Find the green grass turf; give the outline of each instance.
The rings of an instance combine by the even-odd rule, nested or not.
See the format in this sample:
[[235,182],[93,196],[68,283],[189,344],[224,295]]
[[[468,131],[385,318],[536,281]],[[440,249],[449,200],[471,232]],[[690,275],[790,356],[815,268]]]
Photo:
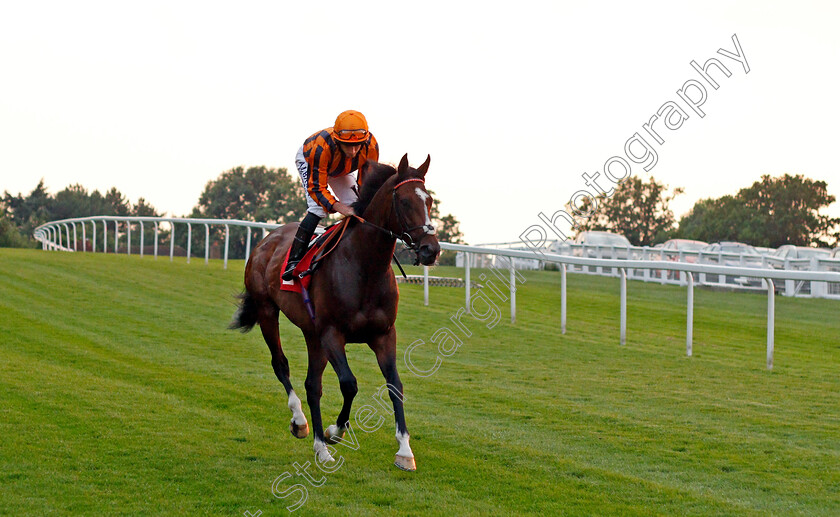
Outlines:
[[[397,448],[392,419],[372,434],[356,429],[357,450],[336,446],[343,465],[330,475],[307,469],[324,483],[316,488],[295,474],[294,463],[313,462],[311,437],[300,441],[289,435],[285,393],[268,365],[270,356],[258,330],[244,335],[226,330],[241,283],[242,261],[223,271],[221,263],[88,254],[0,248],[0,515],[257,515],[284,515],[297,497],[276,498],[271,483],[286,472],[293,475],[276,485],[280,492],[300,482],[308,487],[308,498],[298,515],[839,515],[840,506],[840,302],[777,297],[775,369],[765,369],[766,295],[696,291],[694,358],[685,357],[685,289],[629,281],[628,342],[618,345],[618,280],[569,274],[568,334],[559,335],[559,273],[531,271],[517,293],[517,323],[510,325],[509,304],[493,296],[502,320],[492,329],[468,315],[461,318],[473,335],[429,377],[417,377],[399,364],[406,392],[406,413],[419,471],[406,474],[391,465]],[[430,368],[439,354],[431,338],[464,303],[464,289],[432,287],[430,307],[424,307],[422,286],[403,286],[398,327],[400,357],[414,340],[425,340],[411,355],[418,368]],[[360,385],[354,409],[373,402],[372,396],[383,381],[371,352],[365,345],[348,345],[348,358]],[[283,319],[280,330],[296,387],[302,398],[307,353],[300,333]],[[327,368],[322,406],[326,423],[333,422],[342,401],[334,373]],[[434,275],[462,276],[455,268],[436,268]]]

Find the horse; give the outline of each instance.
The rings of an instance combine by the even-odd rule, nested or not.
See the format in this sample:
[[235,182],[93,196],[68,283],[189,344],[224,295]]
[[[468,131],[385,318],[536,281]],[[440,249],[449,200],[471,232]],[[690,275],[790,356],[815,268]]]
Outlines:
[[[326,445],[340,442],[348,428],[352,402],[358,391],[356,379],[348,365],[345,349],[346,343],[366,343],[374,353],[387,385],[394,412],[398,448],[394,464],[403,470],[416,471],[414,455],[410,447],[403,406],[403,388],[397,368],[395,323],[399,296],[391,261],[398,237],[415,252],[415,264],[433,265],[441,251],[430,215],[433,200],[424,186],[430,157],[417,169],[408,166],[408,157],[404,154],[397,168],[374,162],[367,163],[360,172],[363,180],[358,199],[352,206],[358,218],[342,221],[347,227],[344,235],[313,276],[308,290],[314,317],[309,312],[300,293],[281,290],[284,259],[298,227],[298,223],[287,224],[271,232],[257,245],[246,266],[244,280],[245,288],[230,327],[246,332],[258,324],[271,354],[271,362],[275,375],[285,388],[292,417],[289,429],[293,436],[304,439],[309,433],[309,427],[290,379],[289,363],[282,350],[278,323],[279,311],[301,330],[308,349],[308,367],[304,385],[314,433],[314,451],[320,463],[334,461]],[[335,423],[324,432],[321,414],[322,378],[327,362],[331,364],[338,377],[344,403]]]

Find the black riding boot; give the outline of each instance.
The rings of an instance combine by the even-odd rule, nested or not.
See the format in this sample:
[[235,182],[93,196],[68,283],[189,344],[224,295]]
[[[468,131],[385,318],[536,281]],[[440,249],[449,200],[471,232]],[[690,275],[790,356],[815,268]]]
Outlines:
[[293,278],[293,271],[305,254],[312,236],[321,218],[310,212],[308,212],[299,227],[293,241],[289,257],[288,265],[282,276],[283,281],[291,281]]

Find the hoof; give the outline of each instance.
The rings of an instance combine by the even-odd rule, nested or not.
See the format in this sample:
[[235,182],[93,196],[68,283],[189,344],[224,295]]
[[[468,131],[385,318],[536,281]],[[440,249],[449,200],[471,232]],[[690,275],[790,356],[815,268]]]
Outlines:
[[309,430],[308,422],[304,422],[304,425],[299,425],[294,422],[294,419],[292,419],[289,428],[292,435],[297,438],[302,439],[308,436]]
[[345,434],[346,430],[335,425],[331,425],[325,430],[324,434],[326,443],[334,445],[340,442],[343,438]]
[[314,450],[318,460],[322,464],[327,464],[335,462],[335,460],[327,448],[327,445],[323,442],[318,442],[316,436],[315,441]]
[[408,457],[396,455],[394,465],[402,470],[412,472],[416,471],[416,465],[414,457]]

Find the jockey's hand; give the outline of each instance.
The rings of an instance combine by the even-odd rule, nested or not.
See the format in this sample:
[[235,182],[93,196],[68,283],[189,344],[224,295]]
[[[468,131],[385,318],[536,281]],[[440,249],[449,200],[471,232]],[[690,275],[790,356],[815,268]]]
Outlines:
[[337,212],[347,217],[355,215],[353,208],[341,202],[338,202],[333,205],[333,209]]

